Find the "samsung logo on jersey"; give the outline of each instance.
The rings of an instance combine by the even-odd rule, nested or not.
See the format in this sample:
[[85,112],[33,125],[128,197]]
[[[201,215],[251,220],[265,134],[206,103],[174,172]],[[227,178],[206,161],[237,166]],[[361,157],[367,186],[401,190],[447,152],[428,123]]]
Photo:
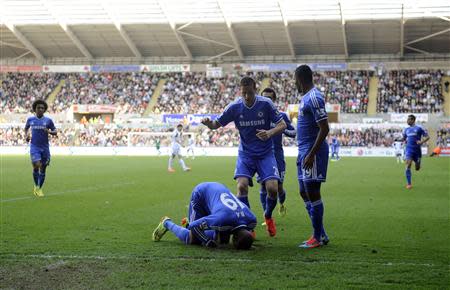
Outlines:
[[41,129],[44,130],[48,128],[45,126],[31,126],[32,131],[33,130],[37,130]]
[[252,126],[265,125],[265,121],[263,118],[262,120],[258,120],[244,121],[239,121],[239,125],[242,127]]

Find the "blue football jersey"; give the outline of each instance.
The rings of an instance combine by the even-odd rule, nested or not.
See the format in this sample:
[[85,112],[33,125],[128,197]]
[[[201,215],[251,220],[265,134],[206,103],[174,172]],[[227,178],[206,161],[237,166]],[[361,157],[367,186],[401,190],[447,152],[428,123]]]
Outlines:
[[321,92],[314,87],[303,96],[299,106],[297,126],[297,139],[298,143],[299,153],[303,154],[308,153],[315,141],[318,135],[319,131],[319,127],[317,123],[328,118],[327,113],[325,109],[325,100]]
[[263,141],[256,136],[258,129],[269,130],[271,129],[271,123],[277,124],[281,121],[283,117],[274,105],[272,101],[268,98],[260,96],[256,96],[255,103],[250,107],[246,106],[243,98],[240,98],[227,106],[221,115],[217,119],[221,126],[226,126],[228,123],[233,122],[239,131],[240,137],[239,155],[249,157],[262,157],[272,152],[272,140],[270,139]]
[[[294,138],[295,138],[296,134],[295,128],[293,127],[289,118],[285,112],[280,112],[281,115],[287,126],[287,127],[282,134],[279,134],[272,137],[273,145],[273,149],[276,157],[279,154],[283,153],[283,147],[282,142],[283,138],[283,134],[289,137]],[[271,127],[274,128],[277,124],[271,123]]]
[[36,117],[37,116],[33,116],[28,118],[25,126],[26,129],[31,128],[31,145],[42,148],[49,147],[49,143],[48,134],[46,129],[55,130],[55,126],[53,122],[50,118],[44,116],[40,118]]
[[427,131],[420,126],[416,125],[415,125],[404,129],[403,134],[403,138],[406,142],[406,150],[416,149],[420,149],[421,145],[417,144],[417,142],[421,140],[423,136],[424,137],[427,137],[428,135]]
[[244,227],[248,229],[253,229],[256,225],[257,220],[255,216],[248,207],[236,198],[225,185],[215,182],[205,182],[196,186],[193,191],[193,195],[191,201],[191,205],[198,210],[202,211],[202,217],[190,223],[189,228],[191,229],[196,227],[202,230],[211,229],[221,231],[232,231],[232,230],[240,227]]

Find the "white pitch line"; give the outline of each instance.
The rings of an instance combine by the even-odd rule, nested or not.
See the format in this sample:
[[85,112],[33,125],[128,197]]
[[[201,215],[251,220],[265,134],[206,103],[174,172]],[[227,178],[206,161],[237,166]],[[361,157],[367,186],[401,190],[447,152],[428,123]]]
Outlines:
[[[363,265],[391,266],[405,266],[428,267],[445,267],[445,264],[420,263],[406,262],[374,262],[345,260],[339,261],[334,260],[324,261],[312,261],[290,260],[274,260],[268,259],[262,260],[239,258],[226,258],[222,259],[198,257],[169,257],[151,256],[147,257],[139,256],[115,255],[108,256],[90,255],[57,255],[35,254],[26,254],[22,255],[12,254],[3,254],[5,255],[0,255],[0,257],[17,259],[20,258],[59,259],[90,260],[122,260],[124,261],[129,260],[140,261],[155,260],[178,261],[191,261],[214,262],[220,262],[227,261],[241,263],[247,263],[252,262],[276,264],[276,263],[289,264],[303,264],[307,265],[316,264],[327,264],[334,265],[332,264]],[[450,265],[446,266],[450,267]]]
[[[112,187],[128,185],[134,184],[134,182],[125,182],[121,183],[118,183],[101,186],[95,186],[87,187],[76,189],[59,192],[53,193],[45,194],[44,198],[46,197],[60,195],[72,193],[85,192],[83,191],[96,190],[106,188],[112,188]],[[30,196],[19,197],[15,198],[5,199],[0,200],[1,203],[11,202],[15,201],[31,199],[40,199],[30,194]]]

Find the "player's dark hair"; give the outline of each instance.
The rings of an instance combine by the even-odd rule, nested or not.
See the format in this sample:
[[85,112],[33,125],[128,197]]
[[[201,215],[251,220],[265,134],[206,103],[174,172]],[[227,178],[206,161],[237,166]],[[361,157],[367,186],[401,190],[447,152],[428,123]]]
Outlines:
[[48,108],[48,104],[44,101],[45,100],[39,99],[35,101],[34,101],[32,105],[32,109],[34,113],[35,112],[38,105],[43,105],[45,109],[46,112]]
[[295,74],[296,78],[302,79],[306,84],[312,84],[313,80],[313,73],[311,69],[308,65],[302,65],[298,67],[297,67],[295,71]]
[[248,86],[253,85],[251,86],[256,87],[256,83],[254,79],[252,77],[247,76],[243,77],[240,81],[240,86]]
[[411,114],[407,116],[409,117],[407,118],[412,118],[415,122],[416,118],[415,115]]
[[179,127],[183,127],[183,125],[182,124],[178,124],[177,127],[178,128]]
[[271,93],[273,95],[273,99],[276,100],[277,98],[277,96],[275,90],[271,89],[273,88],[268,87],[264,89],[261,93],[261,94],[264,93]]
[[232,238],[233,245],[236,249],[241,250],[246,250],[250,249],[252,245],[254,240],[253,237],[249,231],[245,229],[239,229],[233,233],[233,240]]

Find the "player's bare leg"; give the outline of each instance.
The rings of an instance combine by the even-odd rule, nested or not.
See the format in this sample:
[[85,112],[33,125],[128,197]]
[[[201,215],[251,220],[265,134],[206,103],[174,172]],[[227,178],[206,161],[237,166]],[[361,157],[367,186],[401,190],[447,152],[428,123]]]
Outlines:
[[174,153],[173,155],[172,153],[169,158],[168,165],[168,172],[172,173],[176,171],[173,168],[173,160],[175,157]]
[[185,163],[181,154],[178,154],[178,158],[180,166],[181,166],[184,171],[189,171],[192,169],[188,167],[187,167]]

